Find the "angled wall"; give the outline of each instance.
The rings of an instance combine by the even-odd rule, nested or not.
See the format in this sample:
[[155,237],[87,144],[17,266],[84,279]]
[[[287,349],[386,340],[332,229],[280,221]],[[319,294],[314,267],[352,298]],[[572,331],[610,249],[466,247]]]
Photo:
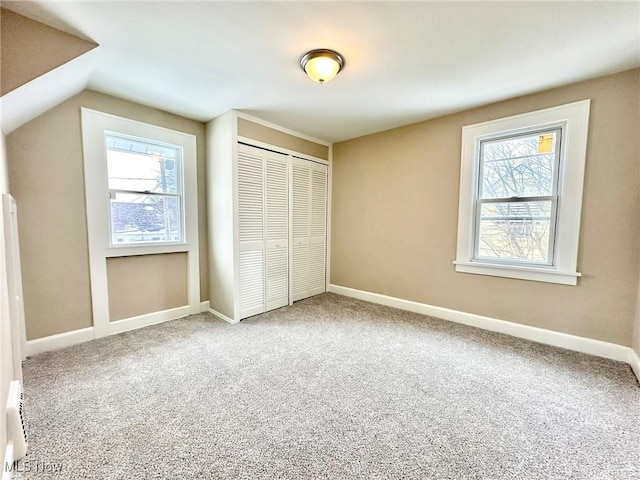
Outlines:
[[[208,300],[205,179],[205,125],[199,122],[89,90],[85,90],[7,135],[7,153],[9,172],[10,190],[17,202],[27,336],[30,340],[93,326],[91,301],[80,108],[84,107],[196,135],[197,144],[199,244],[200,248],[200,282],[201,300]],[[113,301],[123,307],[116,315],[153,313],[153,309],[176,303],[179,299],[169,298],[159,300],[158,304],[145,303],[143,296],[136,290],[115,289]],[[134,257],[125,257],[114,270],[114,279],[127,275],[127,262],[133,276],[141,260]],[[166,265],[166,272],[181,271],[179,254],[177,264]],[[155,262],[173,261],[175,257],[159,255]],[[166,276],[154,276],[156,281],[171,280]],[[162,271],[164,266],[155,264],[153,268]]]
[[0,20],[2,27],[0,33],[1,54],[0,59],[0,95],[2,96],[97,47],[97,44],[71,35],[3,8],[0,12]]

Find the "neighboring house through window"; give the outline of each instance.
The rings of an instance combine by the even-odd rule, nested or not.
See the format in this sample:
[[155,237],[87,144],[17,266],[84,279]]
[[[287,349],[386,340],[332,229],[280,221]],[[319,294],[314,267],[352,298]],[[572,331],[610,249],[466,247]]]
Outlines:
[[576,268],[580,217],[590,100],[464,127],[463,138],[456,268],[458,272],[472,273],[575,285],[580,274]]

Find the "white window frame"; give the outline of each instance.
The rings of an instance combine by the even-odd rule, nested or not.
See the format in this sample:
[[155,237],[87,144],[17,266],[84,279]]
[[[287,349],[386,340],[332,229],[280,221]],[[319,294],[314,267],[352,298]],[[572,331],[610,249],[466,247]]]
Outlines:
[[[177,173],[177,193],[161,192],[146,192],[146,194],[168,197],[175,197],[179,199],[180,207],[180,235],[183,241],[146,242],[142,242],[122,244],[113,244],[113,224],[112,211],[109,205],[108,209],[109,243],[109,248],[120,249],[134,247],[160,246],[175,245],[183,245],[187,243],[186,239],[186,235],[184,187],[184,147],[182,146],[147,138],[137,137],[120,132],[110,131],[105,131],[104,134],[132,140],[152,143],[157,145],[175,149],[180,152],[180,157],[176,159]],[[130,193],[145,194],[145,192],[139,191],[115,189],[109,188],[107,201],[109,204],[114,194],[123,193]]]
[[[589,99],[582,101],[463,127],[459,204],[457,250],[455,268],[457,272],[495,276],[570,285],[576,285],[581,274],[577,271],[577,260],[589,117],[590,103]],[[480,154],[480,141],[502,135],[517,134],[539,129],[552,128],[562,127],[562,148],[560,153],[558,177],[558,201],[554,240],[553,263],[549,265],[528,265],[524,262],[503,260],[474,259],[476,224],[476,200],[478,195]]]
[[[116,322],[110,322],[108,299],[107,268],[107,258],[127,256],[184,252],[188,254],[187,290],[188,294],[188,310],[190,314],[200,313],[200,291],[199,268],[197,191],[197,148],[195,135],[185,133],[81,107],[82,134],[84,161],[85,189],[93,318],[96,338],[120,331]],[[180,145],[183,149],[183,167],[184,235],[182,243],[145,244],[121,246],[111,246],[107,157],[105,132],[115,132],[134,137],[148,139],[172,145]]]
[[[559,174],[561,167],[561,158],[563,150],[561,146],[561,138],[565,126],[565,122],[555,125],[550,125],[543,129],[536,128],[526,129],[517,133],[510,132],[488,135],[477,138],[476,156],[478,163],[478,169],[476,191],[474,198],[475,209],[474,214],[474,241],[472,257],[473,262],[508,264],[512,265],[520,263],[526,266],[548,266],[553,265],[553,258],[555,242],[555,233],[558,207],[559,189]],[[547,195],[538,195],[520,196],[508,198],[503,197],[483,199],[480,194],[483,182],[483,145],[487,142],[499,142],[514,138],[530,137],[551,132],[560,132],[555,135],[554,162],[552,185],[552,192]],[[489,203],[504,203],[541,201],[551,201],[551,212],[547,260],[543,262],[530,260],[504,259],[492,257],[483,257],[479,255],[480,243],[480,215],[482,205]]]

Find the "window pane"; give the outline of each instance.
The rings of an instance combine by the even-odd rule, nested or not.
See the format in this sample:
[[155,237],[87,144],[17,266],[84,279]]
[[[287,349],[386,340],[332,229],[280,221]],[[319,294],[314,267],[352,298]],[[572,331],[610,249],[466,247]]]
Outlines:
[[117,193],[110,203],[111,212],[112,240],[112,245],[123,245],[141,243],[181,242],[181,207],[179,198],[159,195],[146,195]]
[[480,208],[480,212],[477,253],[478,258],[531,261],[537,263],[550,263],[549,253],[552,201],[536,201],[534,202],[515,202],[483,203]]
[[127,137],[121,137],[114,134],[106,134],[107,152],[107,161],[109,189],[145,192],[170,193],[178,194],[178,169],[181,155],[180,149],[157,144],[141,139],[134,140]]
[[480,198],[484,199],[550,195],[554,194],[554,183],[556,163],[556,130],[500,140],[482,142],[481,149],[481,167]]

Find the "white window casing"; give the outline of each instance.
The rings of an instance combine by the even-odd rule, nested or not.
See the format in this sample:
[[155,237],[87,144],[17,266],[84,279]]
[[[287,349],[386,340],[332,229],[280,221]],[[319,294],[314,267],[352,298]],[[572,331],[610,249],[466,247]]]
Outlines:
[[[577,259],[590,104],[589,99],[573,103],[463,127],[458,225],[457,252],[454,264],[457,272],[504,277],[570,285],[576,285],[580,274],[577,270]],[[499,137],[555,129],[560,129],[562,138],[557,167],[557,187],[554,192],[554,202],[555,224],[552,218],[549,262],[535,263],[505,259],[478,258],[476,246],[476,236],[478,232],[478,212],[479,198],[480,152],[481,142]]]
[[[104,250],[105,256],[110,257],[188,251],[191,243],[198,241],[197,220],[197,167],[196,138],[192,135],[84,108],[82,112],[83,136],[83,145],[85,161],[85,178],[89,227],[89,236],[96,238],[94,244]],[[110,227],[109,199],[110,195],[107,170],[107,151],[105,143],[105,135],[111,132],[155,141],[182,147],[182,171],[183,177],[180,182],[182,189],[180,193],[183,199],[183,238],[181,242],[168,242],[155,245],[151,243],[131,244],[124,246],[112,245]]]
[[[93,316],[96,338],[110,334],[106,258],[113,257],[184,252],[188,253],[188,300],[190,313],[199,313],[200,307],[197,190],[197,147],[194,135],[128,119],[81,107],[86,203]],[[180,185],[182,224],[181,240],[176,242],[129,244],[120,246],[112,244],[110,209],[110,198],[113,193],[109,189],[106,137],[111,131],[131,138],[146,139],[163,144],[180,147],[182,158]]]

